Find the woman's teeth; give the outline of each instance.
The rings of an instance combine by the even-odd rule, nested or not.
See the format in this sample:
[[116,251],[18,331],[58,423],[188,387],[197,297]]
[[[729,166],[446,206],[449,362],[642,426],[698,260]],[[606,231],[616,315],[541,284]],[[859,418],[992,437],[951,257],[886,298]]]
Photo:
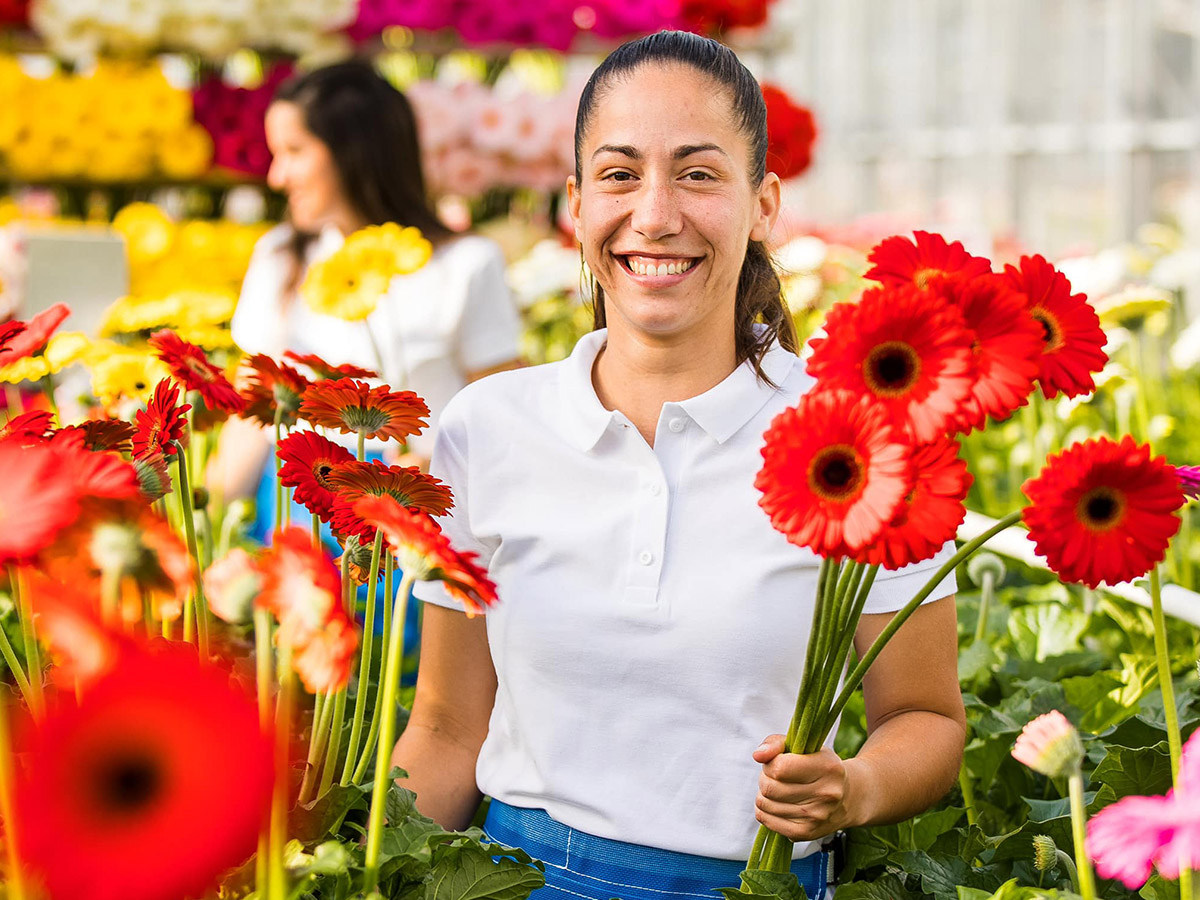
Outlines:
[[636,257],[627,257],[628,266],[635,274],[653,276],[660,276],[680,274],[689,270],[694,265],[695,259],[683,259],[668,261],[658,261]]

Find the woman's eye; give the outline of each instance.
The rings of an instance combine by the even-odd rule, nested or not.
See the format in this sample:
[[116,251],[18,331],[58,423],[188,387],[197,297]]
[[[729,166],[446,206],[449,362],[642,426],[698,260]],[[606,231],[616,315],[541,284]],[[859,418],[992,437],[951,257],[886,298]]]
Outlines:
[[705,181],[712,180],[712,177],[709,173],[701,171],[694,171],[687,173],[686,178],[693,181]]
[[615,171],[604,176],[605,180],[609,180],[623,182],[631,180],[633,177],[631,173],[624,171]]

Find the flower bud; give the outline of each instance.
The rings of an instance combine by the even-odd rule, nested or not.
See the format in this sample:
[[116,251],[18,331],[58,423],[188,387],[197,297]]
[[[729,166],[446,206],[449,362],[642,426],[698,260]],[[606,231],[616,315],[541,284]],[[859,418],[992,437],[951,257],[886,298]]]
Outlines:
[[973,583],[982,586],[985,575],[991,573],[993,580],[993,584],[998,584],[1003,581],[1006,573],[1006,567],[1002,559],[993,553],[981,552],[973,555],[967,563],[967,573]]
[[1026,724],[1012,751],[1013,757],[1037,772],[1052,777],[1065,777],[1078,774],[1084,754],[1082,742],[1077,731],[1061,712],[1053,710]]
[[1052,837],[1048,835],[1039,834],[1033,836],[1032,841],[1034,853],[1034,864],[1036,869],[1040,871],[1048,871],[1056,866],[1057,859],[1057,847]]

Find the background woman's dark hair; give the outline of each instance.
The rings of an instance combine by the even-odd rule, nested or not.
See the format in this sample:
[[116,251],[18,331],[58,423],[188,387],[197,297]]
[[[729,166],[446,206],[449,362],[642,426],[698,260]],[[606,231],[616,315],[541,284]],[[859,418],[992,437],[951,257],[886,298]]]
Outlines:
[[[728,90],[737,127],[749,140],[751,166],[748,175],[755,188],[761,185],[766,172],[767,136],[766,108],[759,83],[730,49],[715,41],[688,32],[664,31],[623,44],[607,57],[593,73],[580,96],[575,129],[575,175],[577,183],[581,181],[581,160],[584,141],[596,106],[613,82],[648,64],[683,64],[698,70]],[[737,287],[736,314],[736,347],[738,363],[750,359],[759,377],[769,382],[761,368],[761,359],[775,339],[794,353],[799,349],[793,321],[783,300],[780,283],[765,243],[751,240],[748,245]],[[606,326],[603,290],[593,279],[594,328]],[[754,327],[757,322],[765,324],[765,330]]]
[[[451,231],[442,224],[429,206],[421,164],[416,122],[409,100],[364,60],[352,60],[316,69],[289,79],[280,85],[272,99],[295,104],[302,112],[306,129],[328,147],[347,201],[371,225],[389,222],[416,227],[435,245],[451,236]],[[297,260],[290,289],[299,277],[301,259],[314,236],[298,232],[291,248]]]

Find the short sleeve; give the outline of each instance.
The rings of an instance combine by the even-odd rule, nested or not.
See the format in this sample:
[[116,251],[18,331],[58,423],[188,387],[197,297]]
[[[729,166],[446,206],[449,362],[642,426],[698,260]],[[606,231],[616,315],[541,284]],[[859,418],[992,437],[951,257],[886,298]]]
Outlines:
[[260,238],[254,249],[243,280],[238,302],[230,325],[232,339],[239,348],[248,353],[264,353],[276,357],[282,354],[282,324],[280,304],[285,279],[280,250],[288,235],[278,226]]
[[472,248],[479,256],[469,278],[457,343],[458,361],[465,372],[484,370],[517,358],[520,352],[521,320],[506,281],[506,269],[503,255],[498,245],[484,238],[472,238]]
[[[466,415],[459,415],[460,405],[455,399],[445,410],[438,430],[428,472],[449,486],[454,496],[454,505],[451,511],[436,520],[454,549],[460,552],[473,552],[478,554],[476,562],[485,567],[489,565],[494,548],[487,547],[475,537],[470,525]],[[419,600],[466,612],[460,601],[450,595],[440,581],[417,582],[413,593]]]
[[[930,559],[891,571],[880,569],[863,610],[865,614],[885,613],[898,611],[908,603],[913,597],[955,553],[956,547],[951,540]],[[953,570],[941,579],[923,602],[927,603],[955,593],[956,589],[955,575]]]

